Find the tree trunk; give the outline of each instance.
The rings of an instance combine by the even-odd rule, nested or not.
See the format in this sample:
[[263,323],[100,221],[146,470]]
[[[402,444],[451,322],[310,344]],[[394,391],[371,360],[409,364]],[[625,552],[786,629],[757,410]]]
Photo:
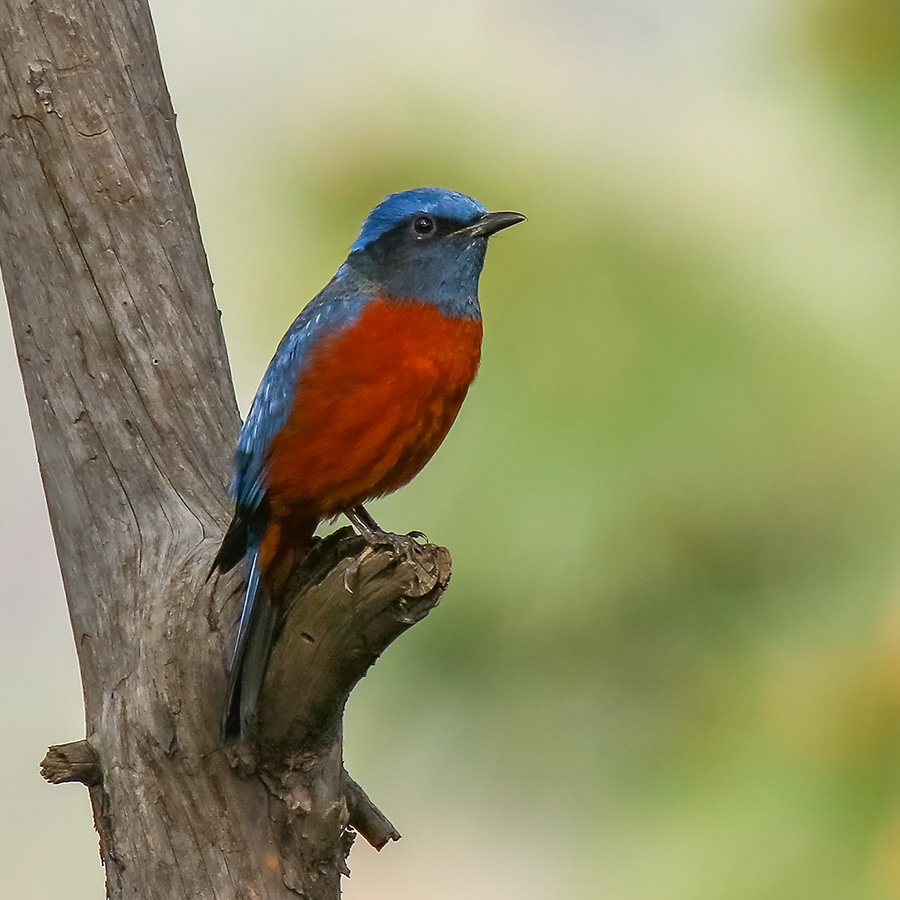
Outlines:
[[239,576],[204,582],[229,512],[224,489],[239,421],[207,264],[147,5],[140,0],[0,0],[0,261],[82,675],[87,740],[51,749],[43,768],[51,781],[78,780],[89,786],[110,898],[336,898],[353,825],[377,846],[399,835],[342,769],[340,721],[347,694],[385,646],[436,604],[450,576],[447,552],[429,546],[405,560],[366,550],[345,532],[323,543],[301,575],[262,698],[261,746],[224,750],[219,738],[225,658],[241,589]]

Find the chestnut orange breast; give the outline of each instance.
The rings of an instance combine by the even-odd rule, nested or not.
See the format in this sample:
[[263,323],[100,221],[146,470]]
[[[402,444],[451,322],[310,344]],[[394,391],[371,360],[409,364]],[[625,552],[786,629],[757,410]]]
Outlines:
[[281,501],[299,506],[319,518],[328,518],[372,498],[392,492],[413,478],[432,456],[450,429],[476,373],[480,358],[482,327],[480,319],[447,316],[434,305],[399,298],[379,297],[366,305],[356,322],[321,341],[303,367],[297,383],[294,403],[287,423],[272,441],[267,460],[266,488]]

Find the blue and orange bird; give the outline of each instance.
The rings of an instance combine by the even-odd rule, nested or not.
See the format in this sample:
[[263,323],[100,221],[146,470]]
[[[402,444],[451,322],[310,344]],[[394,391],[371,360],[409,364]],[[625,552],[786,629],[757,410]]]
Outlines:
[[262,380],[238,439],[231,487],[236,511],[212,566],[224,573],[245,560],[246,586],[229,675],[223,729],[226,737],[246,736],[253,731],[258,699],[280,617],[279,606],[291,575],[307,554],[318,523],[344,513],[371,544],[388,539],[362,505],[365,501],[388,494],[410,481],[432,457],[451,427],[479,367],[482,337],[478,284],[489,236],[526,218],[515,212],[490,212],[474,198],[446,189],[420,188],[390,195],[370,212],[348,256],[328,285],[303,309],[282,340]]

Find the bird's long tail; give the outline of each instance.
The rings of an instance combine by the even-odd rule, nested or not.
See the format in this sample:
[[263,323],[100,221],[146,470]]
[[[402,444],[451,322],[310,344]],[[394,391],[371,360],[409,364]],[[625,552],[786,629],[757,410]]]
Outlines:
[[279,611],[261,577],[259,547],[254,547],[249,558],[249,566],[243,604],[228,677],[223,723],[223,734],[225,739],[248,734],[254,725],[259,696],[273,645],[279,617]]
[[311,519],[288,529],[270,522],[260,540],[248,540],[245,553],[247,572],[244,599],[237,630],[228,678],[222,728],[224,738],[248,737],[255,728],[258,703],[273,647],[282,623],[284,593],[293,572],[308,554],[316,521]]

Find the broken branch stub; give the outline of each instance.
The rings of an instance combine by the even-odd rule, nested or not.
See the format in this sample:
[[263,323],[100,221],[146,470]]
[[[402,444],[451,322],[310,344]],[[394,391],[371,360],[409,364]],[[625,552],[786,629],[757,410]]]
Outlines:
[[257,771],[270,793],[270,818],[274,833],[280,835],[279,850],[287,884],[302,893],[325,873],[345,872],[353,828],[378,850],[401,835],[343,768],[342,717],[350,692],[380,655],[401,634],[422,619],[438,604],[452,574],[449,551],[433,545],[413,546],[407,554],[371,548],[348,527],[318,542],[294,580],[261,694],[255,745],[233,747],[233,762],[248,772]]
[[411,555],[397,556],[389,550],[372,550],[347,527],[320,541],[295,579],[282,630],[274,648],[261,696],[258,733],[263,758],[315,750],[339,739],[343,710],[352,689],[382,653],[399,635],[426,616],[438,603],[450,579],[451,563],[447,549],[430,545],[417,547]]

